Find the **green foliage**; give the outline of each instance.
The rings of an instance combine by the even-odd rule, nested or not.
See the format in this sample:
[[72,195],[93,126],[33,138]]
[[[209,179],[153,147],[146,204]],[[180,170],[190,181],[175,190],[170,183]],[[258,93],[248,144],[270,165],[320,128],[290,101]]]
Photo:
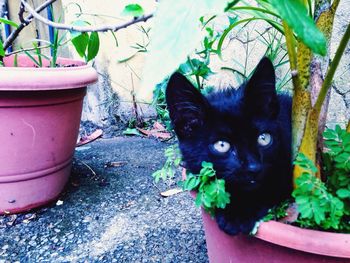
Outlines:
[[7,24],[16,28],[18,28],[19,25],[13,21],[3,18],[0,18],[0,23]]
[[[213,216],[216,208],[225,208],[230,202],[230,194],[225,191],[225,180],[216,178],[216,174],[212,163],[202,162],[202,168],[198,174],[187,173],[186,178],[184,181],[179,182],[183,189],[187,191],[197,191],[195,202],[197,206],[201,206],[209,213]],[[161,179],[163,181],[174,178],[176,172],[181,162],[181,158],[180,151],[177,145],[172,145],[165,150],[166,161],[163,167],[152,174],[157,184]]]
[[[146,64],[144,86],[152,88],[183,63],[187,63],[186,59],[191,52],[193,52],[200,42],[201,36],[197,26],[199,18],[206,14],[215,14],[210,17],[212,18],[223,10],[231,13],[240,11],[250,16],[238,19],[231,19],[229,26],[223,32],[218,41],[214,40],[205,39],[204,50],[216,53],[220,55],[224,41],[232,30],[240,25],[244,26],[252,21],[261,20],[266,22],[272,26],[278,31],[284,35],[284,31],[280,20],[284,20],[294,32],[300,41],[304,43],[313,51],[318,54],[326,55],[326,39],[317,27],[306,7],[299,1],[288,0],[284,1],[276,0],[257,0],[258,7],[248,4],[244,1],[202,1],[198,0],[189,2],[185,0],[178,1],[162,1],[158,10],[150,50],[149,60]],[[167,57],[166,65],[157,62]],[[284,79],[283,86],[290,79]],[[217,48],[213,47],[217,41]],[[169,56],[168,50],[171,50],[171,55]],[[174,34],[179,37],[173,38]],[[241,2],[243,5],[236,5]]]
[[268,214],[261,220],[264,221],[277,220],[285,217],[289,214],[287,214],[287,209],[289,208],[290,204],[290,200],[287,200],[276,206],[270,209],[269,208]]
[[166,79],[161,83],[157,85],[156,86],[153,92],[153,97],[152,106],[154,106],[156,110],[158,120],[165,125],[166,128],[170,131],[172,130],[171,123],[168,110],[167,107],[165,95],[166,87],[167,87],[168,79]]
[[306,45],[314,52],[321,55],[326,55],[326,40],[324,36],[320,30],[316,26],[312,18],[309,16],[308,11],[301,1],[289,0],[282,0],[284,1],[276,0],[268,0],[271,4],[278,12],[281,18],[286,21],[288,25],[292,28],[297,35],[300,40]]
[[93,59],[95,58],[98,53],[100,45],[100,43],[99,36],[97,32],[91,32],[90,35],[87,47],[87,51],[86,60],[88,62]]
[[141,134],[136,128],[132,128],[128,127],[128,129],[127,127],[125,131],[123,131],[124,136],[125,135],[134,135],[141,136]]
[[[192,58],[188,57],[186,62],[180,65],[178,69],[179,72],[186,76],[194,78],[197,88],[201,90],[204,94],[207,91],[204,83],[207,78],[213,73],[209,66],[210,59],[210,55],[217,52],[212,48],[215,42],[219,36],[209,24],[209,22],[216,18],[213,16],[207,19],[203,17],[199,18],[203,29],[205,29],[207,34],[204,37],[202,44],[202,49],[196,53],[196,57]],[[167,77],[163,82],[157,84],[153,92],[153,99],[152,104],[155,108],[159,119],[165,125],[169,131],[172,129],[169,114],[166,105],[165,92],[168,81]],[[148,36],[148,31],[144,33]]]
[[292,194],[298,207],[298,211],[300,212],[298,222],[301,226],[311,228],[317,228],[338,230],[345,231],[348,227],[348,223],[345,215],[348,213],[344,204],[344,203],[328,186],[315,176],[317,169],[315,165],[305,155],[300,153],[296,159],[295,164],[304,169],[304,172],[295,180],[296,188]]
[[328,179],[329,187],[334,195],[344,202],[344,213],[348,221],[343,223],[343,228],[350,231],[350,133],[343,129],[342,130],[338,124],[334,130],[326,129],[324,133],[324,143],[327,149],[323,156],[324,162],[324,171]]
[[138,17],[143,15],[144,13],[143,7],[138,4],[129,4],[124,7],[124,11],[123,9],[122,15],[129,16]]
[[179,166],[181,162],[181,158],[180,151],[177,145],[172,145],[167,148],[164,153],[165,157],[167,158],[165,163],[163,167],[152,174],[154,178],[156,183],[157,183],[161,180],[165,181],[165,180],[173,178],[175,176],[176,170]]
[[[16,28],[18,28],[18,24],[13,21],[3,18],[0,18],[0,23],[5,24],[7,24]],[[3,42],[0,38],[0,57],[4,57],[5,56],[5,52],[3,44]]]
[[216,178],[216,173],[213,168],[213,164],[206,162],[202,162],[202,168],[199,174],[195,175],[196,174],[187,173],[186,179],[182,185],[184,190],[192,191],[193,190],[197,192],[195,202],[198,207],[201,206],[209,213],[213,216],[215,213],[215,209],[220,208],[225,208],[230,202],[230,194],[225,191],[225,180]]
[[0,55],[1,57],[5,56],[5,52],[4,48],[3,43],[0,38]]
[[[202,39],[202,34],[200,28],[200,18],[204,15],[210,13],[216,14],[224,11],[227,4],[227,0],[219,0],[215,1],[209,0],[194,0],[190,1],[184,0],[180,0],[174,1],[166,0],[160,2],[158,8],[156,17],[154,18],[153,37],[149,47],[150,54],[145,66],[144,77],[144,86],[152,89],[159,83],[163,81],[166,76],[172,73],[180,64],[185,62],[189,54],[193,52]],[[165,63],[159,63],[159,61],[164,61],[166,59]]]
[[[99,36],[97,32],[93,32],[89,33],[85,32],[70,31],[71,37],[71,41],[76,50],[80,57],[84,58],[86,62],[88,62],[93,59],[95,58],[98,53],[100,45],[100,43]],[[73,25],[81,26],[85,26],[89,24],[88,22],[80,20],[78,20],[73,23]]]

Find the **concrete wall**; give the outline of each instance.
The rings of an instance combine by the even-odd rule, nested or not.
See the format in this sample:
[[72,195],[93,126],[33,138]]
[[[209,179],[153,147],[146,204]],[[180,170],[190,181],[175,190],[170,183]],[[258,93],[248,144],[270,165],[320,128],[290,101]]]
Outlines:
[[[138,44],[146,45],[148,42],[147,36],[140,30],[141,26],[148,30],[150,22],[134,25],[125,30],[116,31],[117,44],[111,33],[100,33],[101,43],[100,51],[94,65],[100,75],[99,83],[90,88],[85,104],[85,110],[83,116],[83,120],[90,120],[101,126],[106,126],[112,123],[114,116],[126,120],[133,116],[133,94],[138,92],[140,88],[140,82],[145,54],[139,52],[133,47]],[[97,0],[84,0],[78,2],[84,13],[78,18],[83,20],[85,19],[91,22],[95,25],[118,24],[122,24],[131,19],[131,17],[126,17],[121,15],[124,8],[130,1],[103,0],[97,7]],[[75,21],[79,12],[74,0],[62,0],[63,5],[67,7],[65,11],[65,17],[67,24]],[[147,14],[154,12],[156,1],[147,0],[142,1],[133,1],[133,3],[140,3]],[[142,112],[146,115],[151,115],[155,113],[145,104],[138,104],[140,112]],[[129,57],[133,57],[125,62],[119,62]],[[78,56],[72,49],[73,56]],[[100,17],[96,17],[95,14],[100,14]]]

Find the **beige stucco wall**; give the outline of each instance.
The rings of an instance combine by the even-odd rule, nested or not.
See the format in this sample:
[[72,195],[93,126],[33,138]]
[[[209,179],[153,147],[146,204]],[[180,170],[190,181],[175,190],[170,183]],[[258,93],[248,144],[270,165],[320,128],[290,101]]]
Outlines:
[[[118,45],[110,32],[100,34],[101,44],[99,53],[95,61],[95,66],[102,78],[104,77],[103,83],[109,83],[119,98],[119,101],[117,114],[122,115],[128,115],[133,111],[132,106],[132,93],[138,93],[141,86],[140,81],[145,55],[145,53],[136,53],[137,50],[131,47],[139,43],[148,43],[146,35],[140,32],[140,25],[147,29],[151,21],[150,22],[137,24],[130,27],[126,30],[121,30],[115,33],[118,43]],[[123,0],[119,1],[111,0],[95,1],[97,0],[83,0],[78,2],[85,14],[78,19],[90,21],[94,25],[121,24],[130,21],[131,17],[126,17],[121,15],[125,5],[132,2]],[[76,20],[78,9],[74,4],[75,0],[62,0],[63,5],[67,7],[65,11],[65,17],[67,24]],[[142,1],[133,1],[132,3],[140,3],[144,9],[146,14],[154,12],[156,2],[151,0],[144,0]],[[87,112],[83,118],[87,119],[92,118],[96,118],[92,112]],[[136,55],[125,63],[118,62],[127,58],[135,54]],[[143,111],[147,112],[148,107],[140,102],[139,106],[144,108]],[[96,101],[98,98],[92,94],[90,99]],[[73,57],[77,54],[72,50]],[[98,17],[92,14],[98,14],[102,16]],[[103,112],[98,115],[103,115]],[[91,101],[92,104],[96,103]],[[103,99],[108,100],[108,98]]]

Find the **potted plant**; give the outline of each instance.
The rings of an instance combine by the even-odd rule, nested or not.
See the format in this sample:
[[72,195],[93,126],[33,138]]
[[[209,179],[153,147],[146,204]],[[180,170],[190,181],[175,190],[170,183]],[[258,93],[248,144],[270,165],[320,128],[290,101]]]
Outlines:
[[[97,74],[93,67],[87,63],[97,55],[99,48],[99,39],[98,32],[115,31],[141,21],[145,21],[152,16],[142,16],[142,7],[136,8],[138,18],[134,18],[127,23],[116,25],[106,25],[98,27],[89,26],[86,21],[77,21],[73,26],[50,21],[39,14],[43,10],[50,9],[54,0],[49,0],[34,8],[27,1],[22,0],[20,4],[18,15],[21,23],[17,24],[10,20],[1,17],[0,22],[12,27],[12,32],[4,41],[0,41],[0,122],[2,126],[0,133],[0,142],[2,146],[0,152],[0,214],[15,213],[28,210],[45,204],[55,200],[63,189],[69,177],[71,164],[78,135],[83,99],[85,95],[87,85],[97,82]],[[53,30],[53,38],[48,45],[43,46],[34,41],[33,48],[16,50],[9,53],[5,52],[25,27],[34,20],[40,21],[50,26]],[[64,30],[70,32],[70,40],[79,55],[84,58],[85,62],[62,58],[57,56],[58,49],[68,42],[60,35],[58,30]],[[126,6],[125,13],[133,15],[135,11],[135,6]],[[42,48],[51,48],[51,58],[42,53]],[[29,16],[24,16],[25,11],[29,12]]]
[[[167,12],[159,14],[157,22],[167,26],[167,31],[163,31],[161,35],[155,34],[153,50],[163,45],[167,38],[168,49],[172,49],[172,56],[169,60],[170,66],[161,69],[153,63],[155,57],[165,56],[161,51],[154,55],[149,62],[157,76],[147,71],[148,83],[157,82],[178,67],[194,49],[198,43],[198,36],[195,32],[198,19],[205,14],[225,10],[229,12],[243,10],[252,16],[241,19],[232,19],[220,37],[216,46],[207,39],[204,43],[205,49],[220,55],[223,43],[229,32],[237,26],[255,20],[264,20],[285,36],[293,86],[292,133],[292,144],[294,188],[293,194],[298,212],[297,217],[298,226],[275,221],[261,223],[254,237],[242,235],[230,236],[221,231],[208,213],[203,212],[203,221],[206,234],[209,258],[211,262],[300,262],[350,262],[350,233],[333,233],[341,231],[349,232],[349,139],[350,123],[345,124],[346,129],[327,130],[324,134],[327,99],[334,74],[350,38],[350,28],[349,23],[331,62],[321,57],[328,54],[334,17],[340,1],[268,1],[256,1],[259,6],[248,6],[242,1],[222,1],[193,3],[191,8],[188,3],[179,1],[171,6],[164,1],[164,6],[159,8],[159,12]],[[177,38],[173,45],[168,43],[171,37],[164,32],[180,33],[185,42]],[[199,191],[197,183],[190,183],[187,177],[184,188]],[[166,170],[154,174],[157,180],[167,177]],[[167,18],[172,19],[171,10],[176,12],[178,24],[169,22]],[[179,10],[186,7],[190,11],[180,18]],[[158,33],[165,28],[160,26],[153,30]],[[312,226],[317,230],[303,229]],[[204,176],[199,174],[195,177],[200,179]],[[327,68],[326,73],[321,73],[323,68]],[[187,23],[185,28],[181,23]]]

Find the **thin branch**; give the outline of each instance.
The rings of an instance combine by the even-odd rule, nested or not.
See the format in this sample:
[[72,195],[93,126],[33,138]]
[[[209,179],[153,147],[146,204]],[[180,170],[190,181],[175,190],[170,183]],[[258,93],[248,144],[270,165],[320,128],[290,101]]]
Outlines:
[[74,31],[81,32],[99,32],[114,31],[114,32],[128,27],[131,25],[141,22],[145,22],[152,17],[153,17],[153,14],[151,14],[139,17],[123,24],[115,25],[93,26],[84,26],[68,25],[66,24],[53,22],[40,15],[28,4],[26,0],[21,0],[21,2],[26,8],[31,15],[39,21],[49,26],[53,27],[57,29]]
[[318,97],[314,107],[319,113],[321,109],[326,96],[329,88],[331,87],[332,81],[336,70],[339,64],[341,58],[349,41],[350,37],[350,23],[347,27],[346,31],[343,36],[338,47],[334,57],[327,72],[322,86]]
[[30,20],[26,20],[24,17],[25,8],[23,4],[21,2],[18,14],[19,19],[22,24],[26,24],[26,25],[30,23]]
[[[20,32],[30,23],[33,18],[33,17],[31,14],[26,17],[22,19],[20,17],[21,23],[10,35],[3,44],[5,50],[12,45],[13,41],[17,38]],[[46,8],[51,4],[55,2],[57,0],[48,0],[46,1],[35,9],[35,13],[39,13]],[[20,7],[19,16],[23,15],[21,12],[22,7]],[[23,20],[24,22],[21,21]]]

